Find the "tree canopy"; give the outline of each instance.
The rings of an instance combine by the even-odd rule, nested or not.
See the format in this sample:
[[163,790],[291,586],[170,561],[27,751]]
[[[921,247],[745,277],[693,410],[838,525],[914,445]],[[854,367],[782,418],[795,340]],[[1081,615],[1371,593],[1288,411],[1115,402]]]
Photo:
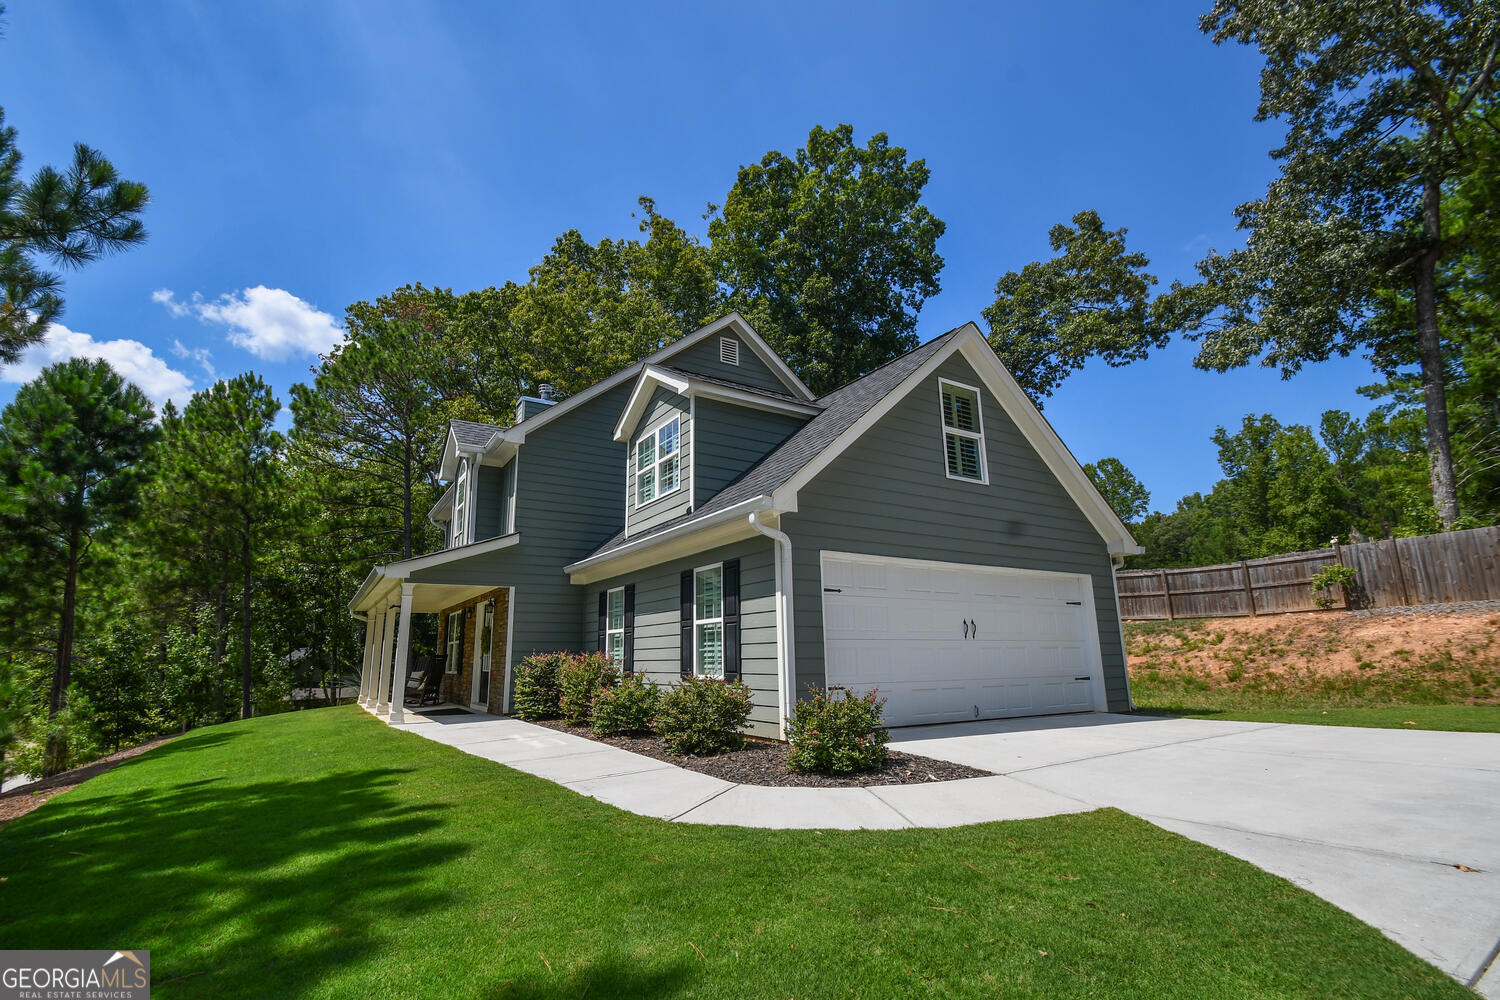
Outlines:
[[716,275],[725,288],[728,302],[751,321],[815,393],[824,393],[868,372],[916,346],[915,322],[925,299],[938,293],[943,260],[935,247],[946,226],[920,200],[930,174],[924,160],[908,161],[906,150],[891,144],[886,133],[876,133],[863,148],[855,143],[851,125],[813,128],[804,147],[789,155],[771,150],[757,163],[742,167],[720,210],[712,206],[709,234]]

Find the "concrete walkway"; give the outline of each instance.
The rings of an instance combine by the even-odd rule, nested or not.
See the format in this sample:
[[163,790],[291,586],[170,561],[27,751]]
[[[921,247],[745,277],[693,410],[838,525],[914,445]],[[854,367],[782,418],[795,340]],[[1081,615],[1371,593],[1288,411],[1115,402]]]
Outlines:
[[737,784],[574,735],[512,719],[476,714],[425,716],[406,711],[406,721],[396,727],[552,781],[609,804],[642,815],[682,822],[769,828],[874,829],[953,826],[998,820],[1033,818],[1088,810],[1093,806],[1001,775],[958,781],[873,788],[784,788]]
[[772,828],[873,829],[951,826],[1117,807],[1287,878],[1362,919],[1489,998],[1500,996],[1500,735],[1383,730],[1091,715],[955,724],[892,731],[892,748],[994,771],[992,778],[873,788],[778,788],[735,784],[576,736],[510,719],[473,714],[425,716],[409,713],[400,728],[547,779],[630,812],[676,821]]

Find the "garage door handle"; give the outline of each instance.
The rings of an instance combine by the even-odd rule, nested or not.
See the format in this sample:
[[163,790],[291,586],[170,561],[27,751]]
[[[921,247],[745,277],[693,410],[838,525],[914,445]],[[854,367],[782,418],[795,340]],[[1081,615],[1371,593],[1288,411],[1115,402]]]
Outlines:
[[1074,681],[1088,681],[1092,678],[1088,676],[1083,676],[1079,677],[1075,676]]
[[969,639],[969,622],[966,618],[963,621],[963,634],[965,639]]
[[971,623],[972,633],[972,638],[977,638],[978,631],[977,626],[977,620]]

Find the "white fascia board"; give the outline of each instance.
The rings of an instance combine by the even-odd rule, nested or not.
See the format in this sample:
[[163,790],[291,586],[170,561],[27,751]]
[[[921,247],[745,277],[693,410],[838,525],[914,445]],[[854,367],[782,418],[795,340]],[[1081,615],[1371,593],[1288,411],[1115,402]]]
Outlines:
[[526,435],[575,408],[637,375],[648,366],[661,364],[671,356],[707,338],[732,327],[761,359],[775,372],[793,393],[811,402],[816,397],[738,312],[731,313],[667,345],[641,361],[617,372],[609,377],[521,422],[496,434],[487,448],[495,443],[495,437],[518,444],[524,444]]
[[520,533],[513,533],[455,548],[449,549],[373,567],[349,604],[351,612],[378,606],[378,594],[400,586],[413,572],[505,549],[520,543]]
[[[566,565],[564,569],[573,584],[585,584],[736,540],[742,529],[744,538],[756,534],[748,522],[748,513],[772,509],[771,498],[760,496],[661,532],[630,542],[604,553]],[[736,537],[718,537],[727,534]]]
[[385,576],[396,579],[406,579],[413,572],[504,549],[519,543],[520,533],[512,533],[453,548],[390,563],[379,568]]
[[[808,401],[817,398],[785,362],[738,312],[732,312],[690,335],[694,343],[708,336],[719,334],[732,327],[751,348],[754,353],[769,367],[793,393]],[[685,338],[666,349],[673,352],[691,344]],[[659,356],[653,356],[650,361],[659,361]]]
[[613,440],[623,443],[628,442],[637,425],[644,415],[656,387],[664,387],[680,394],[688,392],[690,384],[688,380],[653,365],[648,364],[643,367],[631,396],[614,429]]
[[962,352],[990,391],[1105,542],[1111,554],[1138,554],[1144,551],[1103,498],[1054,431],[1004,367],[975,324],[971,322],[952,336],[951,340],[897,386],[773,494],[776,508],[794,512],[797,504],[797,492],[868,431],[918,385],[933,376],[938,368],[956,353]]
[[766,411],[812,417],[823,411],[823,407],[815,404],[775,398],[751,391],[746,391],[723,385],[689,378],[688,397],[702,397]]

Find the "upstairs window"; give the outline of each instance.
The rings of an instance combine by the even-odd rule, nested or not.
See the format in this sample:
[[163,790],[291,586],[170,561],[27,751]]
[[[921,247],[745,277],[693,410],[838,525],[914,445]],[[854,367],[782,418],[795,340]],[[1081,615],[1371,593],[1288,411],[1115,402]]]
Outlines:
[[680,485],[680,457],[679,453],[680,419],[675,417],[639,438],[636,445],[636,506],[642,506],[677,490]]
[[455,481],[451,519],[452,539],[452,547],[458,547],[468,543],[469,485],[469,463],[467,459],[461,459]]
[[731,337],[722,337],[719,341],[720,359],[723,364],[734,366],[739,366],[739,341]]
[[948,478],[987,484],[987,465],[985,455],[980,397],[978,390],[972,387],[939,379],[946,469]]

